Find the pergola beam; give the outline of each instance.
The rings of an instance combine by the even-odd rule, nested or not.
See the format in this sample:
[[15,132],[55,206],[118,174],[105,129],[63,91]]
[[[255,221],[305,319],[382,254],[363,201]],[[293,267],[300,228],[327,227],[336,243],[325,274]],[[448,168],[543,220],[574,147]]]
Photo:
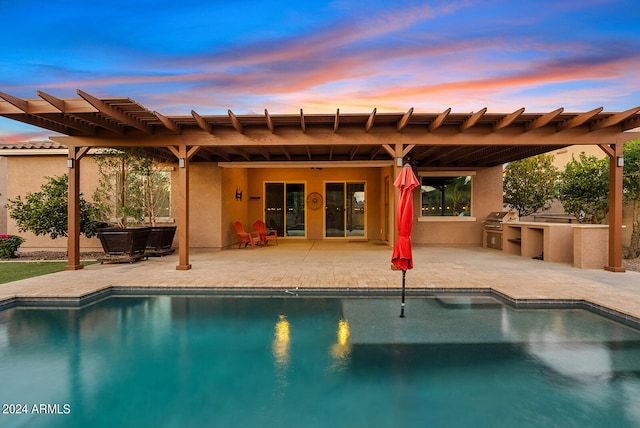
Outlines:
[[194,118],[199,127],[206,132],[210,134],[212,134],[212,125],[208,123],[205,119],[196,112],[193,110],[191,110],[191,114]]
[[20,110],[25,113],[30,114],[29,107],[29,102],[20,98],[7,94],[3,92],[0,92],[0,97]]
[[563,131],[580,126],[586,122],[594,116],[600,113],[603,109],[603,107],[600,107],[584,113],[578,115],[559,124],[557,128],[558,131]]
[[434,121],[429,124],[429,131],[433,131],[440,127],[443,123],[446,118],[450,113],[452,108],[448,108],[437,116],[434,120]]
[[365,126],[365,132],[369,132],[369,131],[373,126],[376,114],[377,109],[375,107],[372,112],[369,116],[367,120],[367,122]]
[[616,125],[622,122],[635,114],[640,111],[640,106],[638,107],[632,108],[625,111],[614,114],[606,118],[593,123],[590,127],[590,131],[594,131]]
[[266,120],[267,126],[270,132],[273,133],[275,132],[275,127],[271,117],[267,109],[264,109],[264,112]]
[[104,115],[112,117],[118,121],[137,129],[147,134],[152,134],[152,130],[149,126],[138,120],[112,107],[101,100],[79,89],[77,91],[78,95],[84,99],[95,108]]
[[472,114],[469,118],[462,123],[459,128],[459,131],[462,132],[474,126],[482,116],[486,113],[487,109],[486,107],[477,112]]
[[508,115],[504,117],[499,121],[492,127],[492,131],[495,131],[508,127],[512,122],[523,114],[525,110],[525,108],[523,107]]
[[349,157],[349,160],[353,160],[360,146],[354,145],[351,150]]
[[175,134],[180,134],[180,127],[177,125],[170,119],[163,115],[158,112],[154,111],[153,113],[163,125],[166,128]]
[[564,111],[564,108],[559,108],[553,111],[542,115],[525,126],[525,131],[531,131],[535,129],[540,128],[548,124],[552,120]]
[[57,109],[62,113],[66,113],[66,104],[64,100],[48,94],[42,91],[37,91],[37,95],[46,101]]
[[229,109],[228,114],[231,120],[232,125],[237,132],[241,134],[243,133],[243,126],[240,122],[239,120],[233,112]]
[[414,109],[413,107],[408,110],[398,122],[397,125],[397,131],[401,131],[402,129],[406,127],[412,114],[413,114]]

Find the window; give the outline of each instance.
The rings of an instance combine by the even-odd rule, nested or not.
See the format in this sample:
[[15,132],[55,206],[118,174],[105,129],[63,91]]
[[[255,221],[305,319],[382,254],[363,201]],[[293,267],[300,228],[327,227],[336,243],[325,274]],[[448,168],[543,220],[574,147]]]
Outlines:
[[421,177],[421,217],[467,217],[471,216],[471,191],[472,175],[452,176],[425,176]]

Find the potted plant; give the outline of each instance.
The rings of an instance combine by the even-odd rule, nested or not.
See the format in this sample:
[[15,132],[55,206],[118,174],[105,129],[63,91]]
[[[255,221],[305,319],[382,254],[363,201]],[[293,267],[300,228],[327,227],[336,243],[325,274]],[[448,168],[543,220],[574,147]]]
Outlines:
[[[101,261],[113,260],[118,261],[134,261],[143,257],[171,252],[171,245],[175,231],[175,226],[161,227],[155,222],[159,215],[168,215],[169,178],[167,173],[160,170],[156,161],[148,154],[137,148],[107,149],[96,156],[100,178],[99,185],[93,196],[105,218],[110,220],[115,226],[99,230],[98,234],[104,250],[108,257]],[[150,250],[146,249],[149,244],[153,246]]]

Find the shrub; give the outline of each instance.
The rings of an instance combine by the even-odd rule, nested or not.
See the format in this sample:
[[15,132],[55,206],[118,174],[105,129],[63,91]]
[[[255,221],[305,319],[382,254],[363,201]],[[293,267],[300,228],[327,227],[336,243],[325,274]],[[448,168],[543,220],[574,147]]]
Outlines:
[[18,236],[14,235],[0,235],[0,258],[8,258],[15,257],[15,253],[18,249],[20,245],[24,242],[24,239]]
[[594,156],[588,156],[584,153],[580,153],[579,160],[573,158],[566,166],[564,171],[561,175],[560,193],[559,198],[566,212],[574,214],[581,223],[588,223],[601,224],[608,212],[609,178],[609,159],[600,159]]
[[558,170],[553,164],[554,156],[543,154],[535,156],[511,162],[505,167],[503,184],[504,196],[504,203],[517,210],[522,217],[532,214],[540,210],[545,210],[549,208],[551,201],[557,197],[557,183],[559,176]]
[[[56,177],[46,177],[48,181],[41,186],[41,192],[27,193],[23,200],[21,196],[8,200],[7,208],[10,212],[10,217],[15,220],[19,231],[24,232],[29,231],[37,235],[49,235],[52,240],[60,236],[67,237],[68,229],[68,174]],[[84,199],[81,194],[80,199],[80,231],[89,238],[95,236],[98,228],[105,227],[106,223],[98,221],[99,212],[97,207]]]

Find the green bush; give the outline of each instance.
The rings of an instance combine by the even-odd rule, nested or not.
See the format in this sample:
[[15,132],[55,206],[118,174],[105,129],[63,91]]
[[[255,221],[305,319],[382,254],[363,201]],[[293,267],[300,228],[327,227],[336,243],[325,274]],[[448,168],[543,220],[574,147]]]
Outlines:
[[[20,232],[30,231],[39,236],[48,234],[52,240],[60,236],[66,237],[68,233],[68,174],[56,177],[46,177],[48,181],[41,186],[41,192],[27,193],[25,197],[18,196],[14,199],[9,199],[7,205],[10,217],[15,220]],[[99,221],[99,209],[80,196],[80,232],[89,238],[95,236],[98,228],[106,227],[106,223]]]
[[18,236],[14,235],[0,235],[0,258],[10,258],[15,256],[15,252],[17,251],[19,247],[24,241],[24,239]]

